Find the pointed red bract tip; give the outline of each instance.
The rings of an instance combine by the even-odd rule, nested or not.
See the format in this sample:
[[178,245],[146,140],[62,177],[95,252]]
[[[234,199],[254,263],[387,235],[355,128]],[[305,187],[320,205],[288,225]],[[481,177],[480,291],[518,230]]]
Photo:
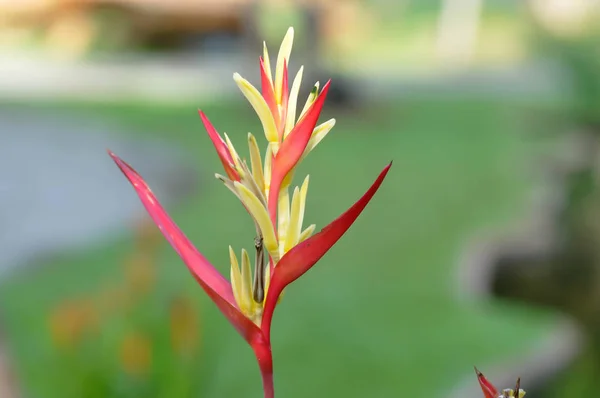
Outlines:
[[495,398],[498,392],[497,390],[485,377],[476,367],[474,367],[478,380],[479,383],[484,394],[484,398]]
[[231,285],[193,245],[185,235],[168,215],[147,184],[139,174],[128,164],[108,149],[108,153],[132,185],[145,208],[164,236],[186,265],[191,273],[205,291],[240,334],[251,344],[257,340],[257,335],[263,336],[259,328],[239,311],[233,295]]
[[278,196],[282,181],[298,162],[305,150],[320,116],[330,85],[330,79],[325,85],[315,101],[306,113],[291,131],[281,145],[273,161],[272,170],[271,186],[268,199],[269,203],[269,211],[272,221],[275,225]]
[[267,294],[261,327],[265,334],[269,336],[272,317],[278,298],[285,287],[309,270],[343,235],[355,221],[376,193],[390,169],[391,162],[381,172],[375,181],[363,196],[345,212],[319,232],[293,248],[283,256],[274,269]]
[[231,180],[236,181],[241,180],[233,165],[233,160],[230,152],[225,142],[204,113],[200,110],[198,110],[199,115],[212,142],[215,148],[226,173]]

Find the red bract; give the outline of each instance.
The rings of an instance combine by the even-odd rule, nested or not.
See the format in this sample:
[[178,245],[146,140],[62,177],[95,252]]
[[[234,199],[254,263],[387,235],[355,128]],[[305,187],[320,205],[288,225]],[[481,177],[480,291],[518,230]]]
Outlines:
[[484,398],[494,398],[496,397],[498,392],[497,390],[485,377],[476,367],[475,371],[477,375],[478,381],[484,394]]
[[230,152],[226,144],[205,114],[200,109],[198,112],[210,138],[214,145],[217,152],[219,158],[227,174],[231,180],[235,181],[239,181],[240,178],[234,167],[233,160]]

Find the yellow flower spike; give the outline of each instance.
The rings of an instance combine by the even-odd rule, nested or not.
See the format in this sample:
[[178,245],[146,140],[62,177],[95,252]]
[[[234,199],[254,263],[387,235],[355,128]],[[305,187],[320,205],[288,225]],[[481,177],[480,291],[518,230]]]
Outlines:
[[277,59],[276,69],[275,74],[275,88],[274,86],[275,97],[278,104],[281,104],[282,98],[282,88],[284,67],[284,63],[288,62],[287,63],[289,67],[289,61],[293,44],[294,34],[294,30],[291,26],[287,31],[285,36],[280,47]]
[[235,168],[238,173],[240,175],[240,179],[244,177],[244,170],[243,170],[240,162],[240,158],[231,141],[226,133],[223,133],[228,148],[234,163]]
[[319,92],[319,87],[320,83],[317,81],[314,86],[309,95],[301,113],[298,119],[299,120],[303,117],[310,107],[313,104],[317,97]]
[[313,131],[310,139],[301,157],[299,163],[320,143],[331,130],[335,125],[336,121],[335,119],[331,119],[315,127]]
[[238,73],[234,73],[233,78],[236,83],[244,95],[250,103],[256,112],[262,124],[265,135],[268,141],[272,143],[278,143],[279,138],[274,118],[266,102],[258,90]]
[[287,233],[290,220],[289,190],[288,185],[281,187],[278,202],[278,210],[277,214],[278,220],[278,224],[279,252],[280,256],[283,256],[284,252],[285,242],[287,238]]
[[247,298],[243,293],[243,284],[242,275],[240,271],[239,264],[233,248],[229,245],[229,251],[231,267],[230,275],[231,277],[231,283],[234,297],[241,311],[245,314],[249,314],[250,310],[250,303]]
[[309,226],[304,230],[302,232],[300,235],[298,242],[300,243],[312,236],[316,228],[316,224],[312,224]]
[[260,153],[257,142],[254,136],[250,133],[248,133],[248,141],[250,156],[253,177],[258,187],[264,195],[265,189],[265,185],[264,178],[262,161]]
[[264,166],[264,183],[265,187],[264,189],[265,193],[265,197],[268,197],[269,193],[271,177],[272,165],[272,156],[273,158],[272,144],[269,143],[266,150]]
[[272,73],[270,64],[270,60],[266,43],[267,42],[263,41],[263,62],[266,75],[271,84],[273,83],[272,78]]
[[240,196],[242,201],[258,225],[263,236],[263,242],[265,247],[275,262],[279,262],[278,244],[273,226],[266,208],[261,203],[259,199],[249,189],[239,182],[234,182],[234,185]]
[[242,249],[241,283],[242,283],[241,293],[244,301],[248,303],[250,317],[252,318],[255,312],[255,303],[252,296],[252,272],[250,259],[246,250]]
[[290,132],[293,128],[295,124],[296,118],[296,114],[297,102],[302,79],[303,73],[303,66],[301,66],[294,80],[291,88],[289,97],[288,104],[284,134],[284,139]]

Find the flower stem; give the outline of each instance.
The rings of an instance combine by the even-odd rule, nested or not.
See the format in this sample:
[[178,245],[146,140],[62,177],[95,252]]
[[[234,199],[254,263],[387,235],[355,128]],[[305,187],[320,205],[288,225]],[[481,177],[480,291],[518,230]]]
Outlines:
[[261,341],[260,343],[252,345],[256,356],[261,373],[264,393],[264,398],[274,398],[273,368],[272,354],[271,350],[270,343],[266,341]]

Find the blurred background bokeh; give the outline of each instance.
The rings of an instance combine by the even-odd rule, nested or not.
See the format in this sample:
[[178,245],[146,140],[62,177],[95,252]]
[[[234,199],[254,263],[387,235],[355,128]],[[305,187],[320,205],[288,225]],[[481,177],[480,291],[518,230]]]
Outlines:
[[196,112],[201,107],[218,129],[239,143],[249,130],[262,140],[261,125],[230,77],[236,71],[258,84],[258,60],[264,39],[274,57],[288,25],[297,30],[290,72],[305,64],[304,94],[318,80],[334,79],[324,116],[338,119],[335,129],[301,167],[300,174],[312,174],[306,214],[320,229],[355,201],[390,159],[395,165],[381,190],[353,228],[310,273],[290,287],[276,314],[273,332],[276,392],[282,397],[480,397],[471,366],[476,365],[503,388],[519,375],[529,397],[596,397],[600,387],[600,199],[597,174],[600,125],[600,0],[0,0],[0,398],[261,397],[260,377],[252,352],[207,298],[145,214],[134,193],[104,150],[110,148],[131,163],[148,181],[183,230],[223,273],[229,273],[228,246],[249,247],[253,238],[252,222],[235,198],[212,177],[221,166]]

